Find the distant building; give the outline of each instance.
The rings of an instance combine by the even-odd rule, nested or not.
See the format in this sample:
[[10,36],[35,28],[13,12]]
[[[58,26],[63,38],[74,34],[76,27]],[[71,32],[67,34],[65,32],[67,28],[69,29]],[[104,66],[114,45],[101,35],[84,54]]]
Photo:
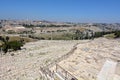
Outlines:
[[7,32],[9,31],[20,32],[26,31],[26,28],[20,25],[13,26],[9,25],[5,25],[2,29]]

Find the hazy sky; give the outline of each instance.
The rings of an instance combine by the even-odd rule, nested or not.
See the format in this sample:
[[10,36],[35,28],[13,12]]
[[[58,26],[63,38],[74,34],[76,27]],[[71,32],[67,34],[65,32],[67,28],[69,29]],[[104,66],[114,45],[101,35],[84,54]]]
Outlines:
[[120,22],[120,0],[0,0],[0,19],[24,19],[41,20],[41,19],[53,21],[65,21],[82,22]]

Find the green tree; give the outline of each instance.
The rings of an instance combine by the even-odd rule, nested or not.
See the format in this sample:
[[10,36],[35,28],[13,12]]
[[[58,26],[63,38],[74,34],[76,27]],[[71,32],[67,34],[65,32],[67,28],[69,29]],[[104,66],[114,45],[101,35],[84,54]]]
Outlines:
[[120,36],[120,31],[115,31],[116,38],[119,38]]
[[7,43],[9,41],[9,37],[7,35],[6,39]]
[[75,39],[77,40],[81,39],[81,34],[80,30],[76,30],[75,35]]

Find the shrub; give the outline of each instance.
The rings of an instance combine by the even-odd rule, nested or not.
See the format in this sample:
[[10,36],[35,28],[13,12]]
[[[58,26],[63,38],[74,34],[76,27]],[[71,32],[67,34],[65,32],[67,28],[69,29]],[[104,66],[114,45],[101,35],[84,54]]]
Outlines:
[[9,49],[12,49],[13,51],[20,50],[24,43],[21,41],[10,41],[12,42],[7,42],[5,45],[4,43],[2,47],[4,52],[7,53]]

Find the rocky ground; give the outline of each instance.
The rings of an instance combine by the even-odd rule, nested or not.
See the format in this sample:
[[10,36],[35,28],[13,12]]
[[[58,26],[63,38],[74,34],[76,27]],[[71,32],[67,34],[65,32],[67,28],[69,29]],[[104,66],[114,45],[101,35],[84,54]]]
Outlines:
[[[120,80],[120,41],[119,39],[113,40],[111,40],[103,38],[98,38],[100,39],[96,39],[92,41],[84,43],[85,44],[80,44],[78,45],[76,50],[75,50],[74,54],[73,54],[68,58],[58,63],[61,67],[62,67],[67,71],[78,78],[78,79],[83,80],[96,80],[98,75],[100,72],[103,66],[107,59],[111,63],[110,61],[116,62],[117,64],[116,69],[115,67],[115,72],[107,73],[106,71],[106,74],[108,74],[107,77],[111,77],[111,74],[114,73],[114,79],[107,79],[110,80]],[[110,66],[109,63],[106,63],[107,68],[111,67]]]
[[[48,64],[53,61],[65,54],[69,52],[73,47],[75,44],[85,42],[87,41],[65,41],[57,40],[59,41],[44,40],[42,41],[41,39],[41,41],[26,43],[23,48],[22,50],[14,52],[9,52],[5,55],[0,56],[0,80],[39,80],[40,77],[39,73],[39,69],[41,65],[45,65]],[[14,54],[12,57],[11,54]]]
[[[91,40],[73,41],[65,41],[57,40],[59,41],[53,40],[43,40],[35,42],[32,42],[25,44],[22,50],[14,52],[10,52],[5,55],[0,56],[0,80],[40,80],[40,76],[39,72],[40,66],[49,64],[50,63],[54,61],[63,55],[67,53],[72,49],[75,44],[79,43],[77,46],[77,48],[72,55],[58,63],[58,65],[59,65],[67,71],[76,77],[81,80],[96,80],[97,78],[97,76],[101,70],[106,60],[111,60],[117,62],[117,66],[115,72],[115,76],[118,78],[115,80],[120,80],[119,78],[120,74],[120,39],[115,39],[117,40],[102,38],[97,38],[99,39]],[[14,55],[12,56],[10,55],[14,53]],[[54,68],[55,67],[50,68],[53,70]]]

